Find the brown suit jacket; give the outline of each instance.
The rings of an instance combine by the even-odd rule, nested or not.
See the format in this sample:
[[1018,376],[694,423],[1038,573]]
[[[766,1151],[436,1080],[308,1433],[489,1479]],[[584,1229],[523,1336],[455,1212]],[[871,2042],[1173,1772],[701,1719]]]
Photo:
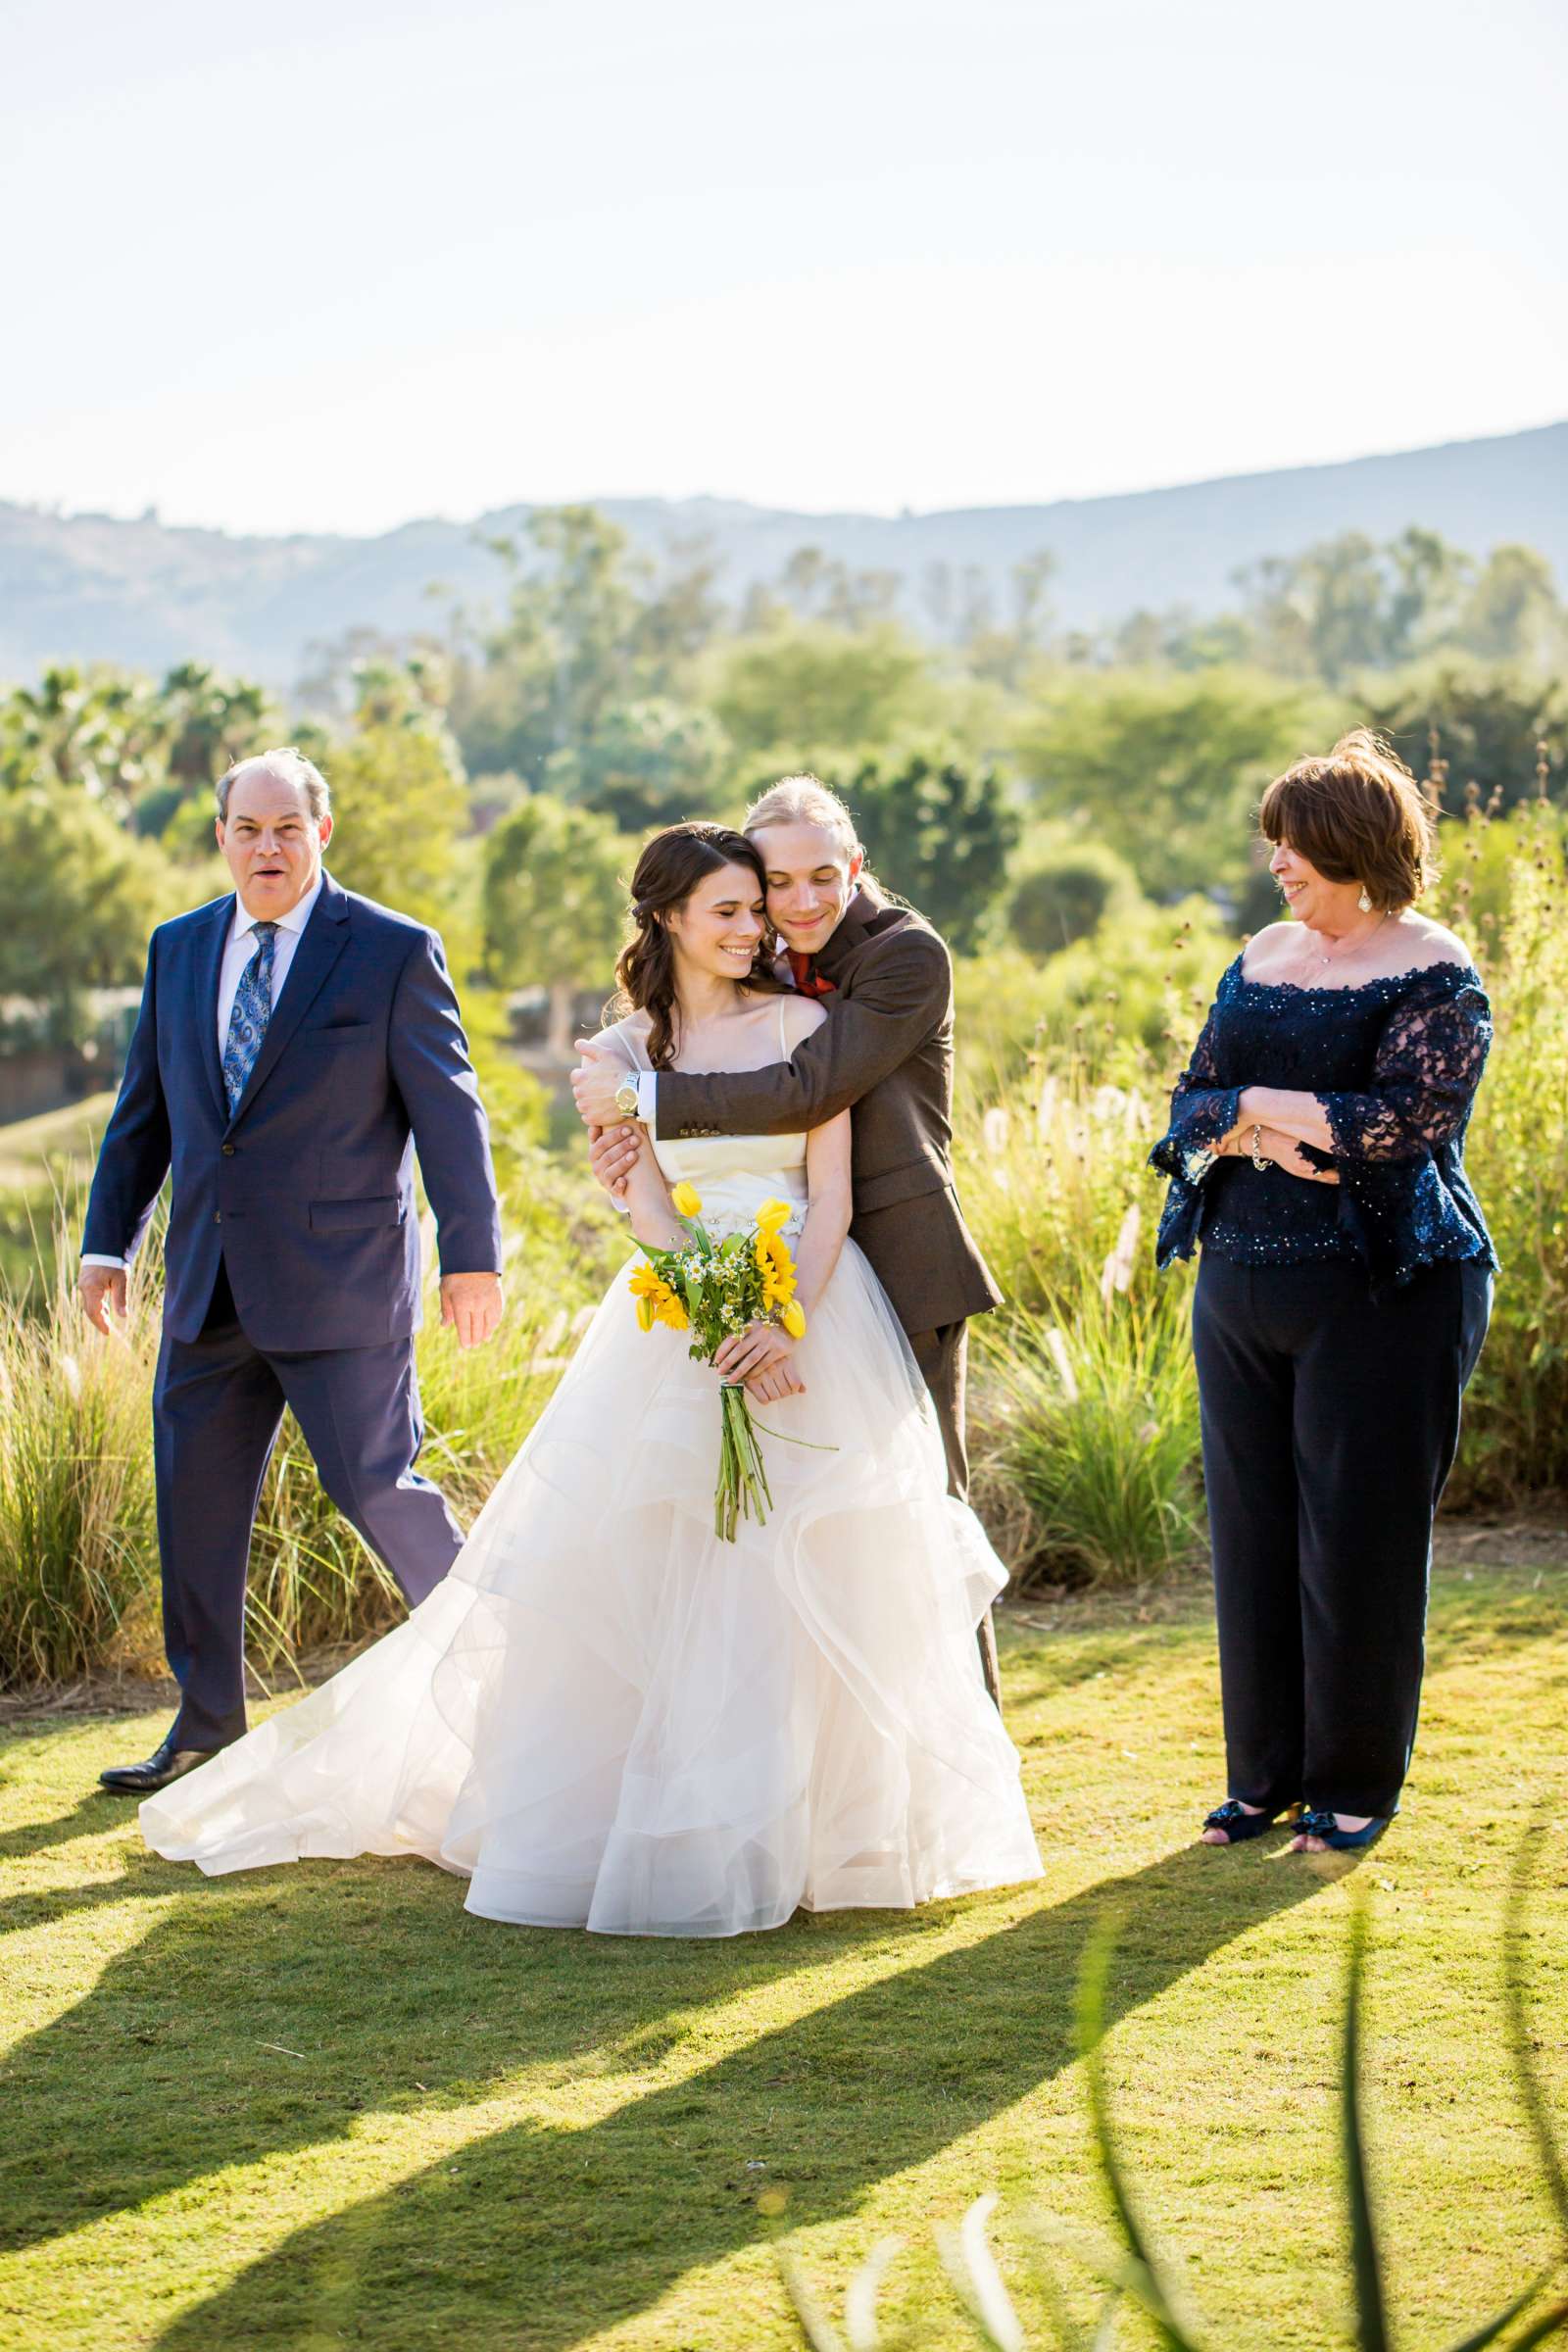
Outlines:
[[835,993],[821,1000],[830,1016],[784,1063],[723,1075],[661,1071],[657,1099],[658,1131],[664,1138],[807,1132],[853,1105],[853,1237],[865,1253],[908,1334],[935,1330],[996,1307],[1002,1296],[965,1225],[954,1187],[951,1153],[954,1004],[951,959],[942,939],[920,915],[860,890],[816,959],[817,972],[834,983]]

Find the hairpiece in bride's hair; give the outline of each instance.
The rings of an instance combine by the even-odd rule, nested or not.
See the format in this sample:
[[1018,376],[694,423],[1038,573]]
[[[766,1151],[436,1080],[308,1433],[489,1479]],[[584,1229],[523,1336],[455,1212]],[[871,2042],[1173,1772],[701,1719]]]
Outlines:
[[[674,1055],[674,948],[664,916],[684,905],[703,878],[729,865],[744,865],[755,877],[760,896],[765,894],[765,870],[757,845],[731,827],[693,819],[664,829],[644,846],[633,874],[629,913],[637,928],[617,961],[616,1017],[634,1009],[646,1010],[651,1017],[647,1050],[652,1068],[668,1067]],[[761,940],[745,985],[774,993],[781,987],[771,969],[770,933]]]

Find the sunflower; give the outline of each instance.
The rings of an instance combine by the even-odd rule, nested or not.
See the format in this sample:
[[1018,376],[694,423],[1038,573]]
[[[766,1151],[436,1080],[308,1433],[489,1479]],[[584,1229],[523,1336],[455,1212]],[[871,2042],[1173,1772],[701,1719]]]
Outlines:
[[794,1262],[788,1246],[777,1233],[760,1230],[755,1245],[756,1262],[762,1276],[763,1303],[765,1308],[788,1302],[793,1298],[796,1287]]
[[678,1295],[649,1263],[636,1267],[629,1278],[628,1287],[635,1298],[638,1325],[646,1333],[658,1321],[676,1331],[688,1329],[689,1320],[685,1306]]

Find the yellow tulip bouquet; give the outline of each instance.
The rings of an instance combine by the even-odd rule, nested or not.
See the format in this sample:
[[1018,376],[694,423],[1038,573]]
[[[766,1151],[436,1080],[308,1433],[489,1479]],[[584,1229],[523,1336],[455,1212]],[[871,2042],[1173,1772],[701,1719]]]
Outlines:
[[[796,1271],[782,1229],[793,1211],[789,1202],[773,1199],[759,1207],[752,1233],[732,1235],[715,1244],[701,1222],[702,1200],[689,1183],[675,1186],[671,1202],[688,1239],[679,1249],[643,1248],[648,1263],[636,1268],[629,1281],[640,1328],[650,1332],[657,1324],[691,1333],[691,1359],[710,1363],[722,1344],[755,1321],[772,1319],[797,1340],[806,1334],[806,1316],[796,1298]],[[742,1515],[763,1523],[772,1500],[759,1440],[744,1385],[725,1381],[721,1387],[720,1457],[715,1497],[714,1530],[721,1540],[734,1542]]]

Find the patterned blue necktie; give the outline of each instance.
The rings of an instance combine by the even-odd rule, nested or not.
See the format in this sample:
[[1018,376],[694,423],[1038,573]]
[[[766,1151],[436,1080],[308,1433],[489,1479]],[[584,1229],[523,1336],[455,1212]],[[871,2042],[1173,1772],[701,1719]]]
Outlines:
[[232,1117],[262,1049],[271,1013],[274,945],[278,924],[263,920],[253,925],[258,949],[241,975],[230,1015],[221,1066],[229,1110]]

